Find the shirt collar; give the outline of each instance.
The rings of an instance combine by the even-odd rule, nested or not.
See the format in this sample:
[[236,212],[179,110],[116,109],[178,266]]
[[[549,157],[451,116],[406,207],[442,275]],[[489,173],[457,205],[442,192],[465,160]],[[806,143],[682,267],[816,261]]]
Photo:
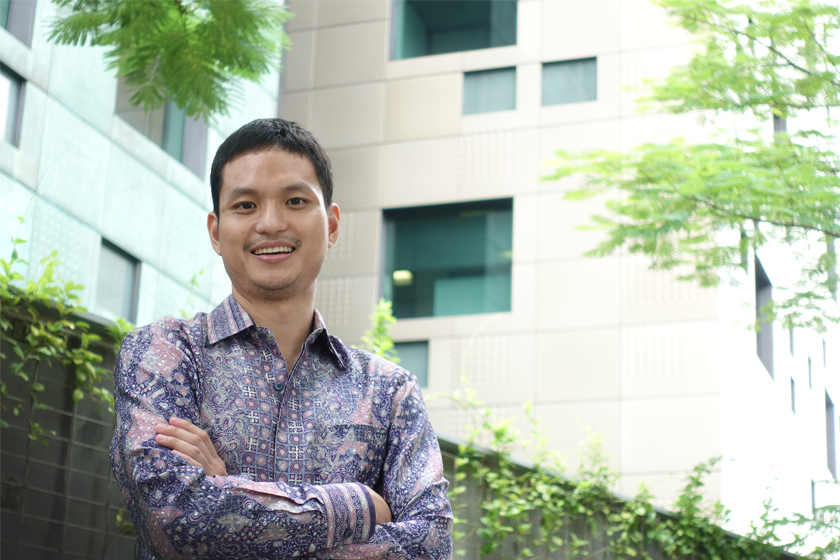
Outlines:
[[211,345],[256,325],[250,316],[231,294],[210,313],[208,317],[208,327],[207,346]]
[[[231,294],[208,315],[208,332],[206,345],[209,346],[257,325],[247,312]],[[314,315],[314,328],[306,342],[306,346],[310,346],[318,340],[322,340],[326,349],[335,359],[340,367],[344,369],[344,362],[335,347],[329,335],[322,317],[316,309]]]

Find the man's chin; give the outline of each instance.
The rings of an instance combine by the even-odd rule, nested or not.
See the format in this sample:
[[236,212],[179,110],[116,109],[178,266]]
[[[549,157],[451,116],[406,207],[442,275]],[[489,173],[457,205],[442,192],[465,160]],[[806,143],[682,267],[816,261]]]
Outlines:
[[260,299],[273,301],[277,301],[290,299],[300,295],[301,290],[298,282],[278,281],[272,282],[253,282],[246,291],[249,296]]

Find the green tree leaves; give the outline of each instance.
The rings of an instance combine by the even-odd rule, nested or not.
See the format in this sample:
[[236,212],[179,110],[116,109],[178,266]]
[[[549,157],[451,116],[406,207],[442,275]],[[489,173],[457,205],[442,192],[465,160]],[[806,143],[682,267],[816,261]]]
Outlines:
[[[804,0],[736,4],[725,0],[656,0],[680,25],[697,36],[704,46],[686,65],[675,68],[667,79],[653,86],[642,106],[677,114],[697,111],[712,123],[721,115],[748,130],[727,130],[727,139],[711,143],[690,145],[679,139],[663,145],[647,144],[625,152],[592,151],[578,155],[559,151],[551,181],[579,172],[588,176],[584,186],[566,194],[573,200],[616,191],[621,194],[606,205],[611,215],[593,217],[593,227],[606,230],[606,239],[588,254],[602,257],[622,247],[650,258],[653,268],[680,271],[680,278],[708,287],[719,284],[721,270],[732,272],[746,265],[746,252],[769,244],[786,245],[802,270],[797,280],[775,292],[776,300],[769,312],[787,325],[824,329],[827,322],[840,322],[836,304],[837,280],[834,241],[840,234],[840,158],[831,109],[840,105],[840,7]],[[814,117],[814,109],[823,109],[819,130],[804,129],[792,134],[773,129],[785,119],[809,112]]]
[[371,323],[371,327],[362,337],[362,341],[367,349],[374,354],[378,355],[395,363],[399,363],[399,358],[394,350],[395,346],[394,342],[390,334],[391,327],[396,323],[396,319],[393,315],[392,310],[392,302],[381,297],[374,309],[373,313],[370,317]]
[[255,81],[278,64],[281,49],[290,45],[281,25],[292,16],[285,8],[270,0],[53,0],[59,7],[69,10],[69,14],[55,21],[49,38],[59,44],[82,45],[88,44],[110,47],[106,55],[110,68],[115,68],[135,90],[131,103],[155,109],[171,99],[190,116],[207,118],[213,113],[227,113],[230,97],[236,93],[234,85],[236,78]]

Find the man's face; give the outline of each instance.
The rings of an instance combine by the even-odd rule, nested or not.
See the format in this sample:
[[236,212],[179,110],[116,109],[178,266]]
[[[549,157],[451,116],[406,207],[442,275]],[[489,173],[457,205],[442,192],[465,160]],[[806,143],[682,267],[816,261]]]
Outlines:
[[283,300],[314,293],[314,284],[323,264],[326,252],[338,239],[340,213],[335,203],[326,210],[321,188],[314,169],[308,158],[280,150],[265,150],[236,157],[224,167],[219,200],[219,216],[211,212],[208,216],[208,230],[214,250],[222,256],[226,270],[232,282],[234,295],[240,295],[249,300]]

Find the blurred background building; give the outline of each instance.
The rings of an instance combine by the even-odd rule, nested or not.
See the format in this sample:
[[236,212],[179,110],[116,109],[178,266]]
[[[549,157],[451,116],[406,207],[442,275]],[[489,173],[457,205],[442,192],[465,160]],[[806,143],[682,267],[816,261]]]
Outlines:
[[[251,118],[281,116],[310,128],[328,150],[334,166],[336,201],[342,209],[341,241],[329,252],[315,301],[333,334],[359,345],[378,297],[393,300],[398,323],[393,331],[403,365],[417,375],[428,396],[473,387],[498,417],[513,416],[525,431],[522,403],[531,401],[550,441],[574,466],[588,429],[602,433],[611,467],[622,474],[617,491],[632,495],[643,481],[666,506],[695,464],[722,455],[707,485],[709,495],[733,510],[733,528],[744,529],[770,493],[779,505],[806,512],[828,500],[826,480],[836,477],[840,357],[839,332],[786,331],[774,324],[756,333],[748,328],[791,264],[771,253],[749,256],[749,270],[737,285],[705,290],[649,269],[646,259],[629,253],[594,259],[581,256],[598,242],[600,233],[576,229],[602,210],[604,199],[570,203],[562,195],[581,180],[542,181],[555,150],[620,149],[679,136],[700,141],[709,135],[695,117],[637,113],[633,102],[644,79],[661,77],[692,53],[689,35],[668,23],[663,11],[646,0],[290,0],[292,50],[285,54],[283,72],[242,87],[243,103],[207,124],[189,119],[172,104],[148,113],[131,107],[114,71],[106,69],[101,48],[54,46],[44,38],[55,7],[47,1],[0,1],[0,107],[5,135],[0,145],[0,253],[9,255],[11,235],[29,240],[22,252],[34,270],[40,258],[56,248],[63,263],[61,275],[87,287],[84,300],[95,314],[147,323],[164,314],[210,309],[229,293],[229,280],[206,238],[206,213],[210,210],[209,165],[221,140]],[[437,432],[463,438],[471,426],[469,416],[443,398],[427,403]]]

